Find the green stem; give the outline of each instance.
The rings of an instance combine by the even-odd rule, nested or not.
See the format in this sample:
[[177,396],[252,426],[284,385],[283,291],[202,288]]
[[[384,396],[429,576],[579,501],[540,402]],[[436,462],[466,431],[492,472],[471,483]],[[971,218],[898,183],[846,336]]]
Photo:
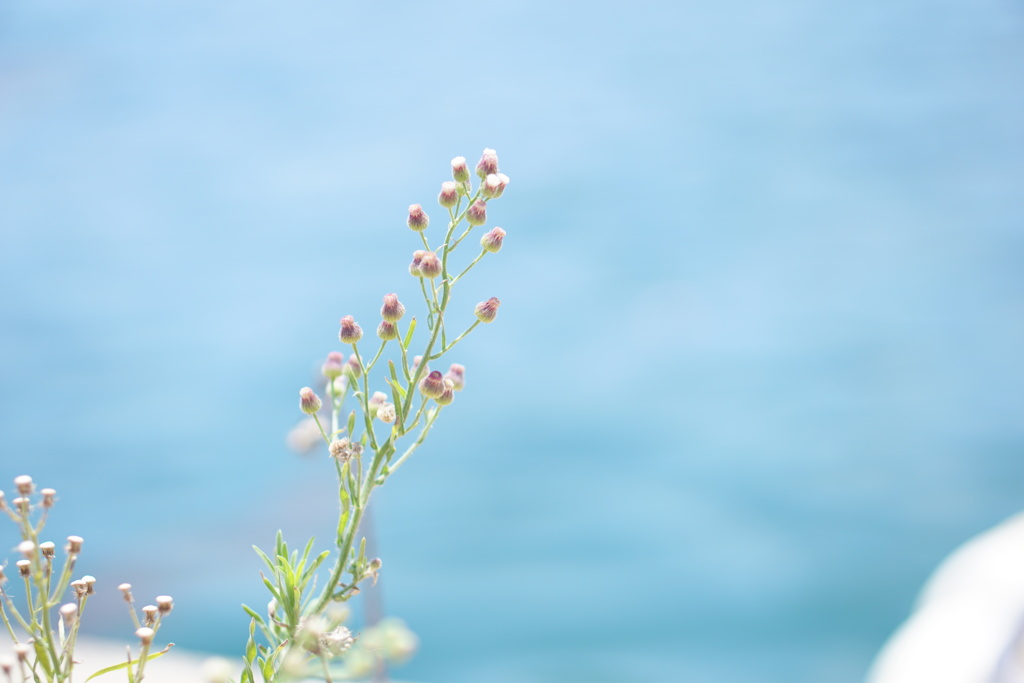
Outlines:
[[485,248],[461,273],[452,280],[450,284],[453,285],[466,274],[488,253]]
[[482,321],[477,320],[449,345],[447,347],[443,347],[439,353],[430,357],[430,360],[435,360],[441,357],[456,345],[460,341],[470,333]]

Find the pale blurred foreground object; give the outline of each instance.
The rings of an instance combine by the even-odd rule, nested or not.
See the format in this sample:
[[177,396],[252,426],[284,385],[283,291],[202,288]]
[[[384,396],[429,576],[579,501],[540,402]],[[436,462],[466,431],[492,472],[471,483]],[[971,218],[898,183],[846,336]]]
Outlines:
[[1024,512],[974,538],[958,549],[939,566],[922,591],[916,610],[883,647],[869,673],[866,683],[1024,683]]

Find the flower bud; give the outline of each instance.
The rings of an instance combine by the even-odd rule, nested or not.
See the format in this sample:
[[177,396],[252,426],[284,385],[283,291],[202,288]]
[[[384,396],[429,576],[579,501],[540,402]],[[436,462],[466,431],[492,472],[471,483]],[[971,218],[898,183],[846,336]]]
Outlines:
[[67,553],[75,555],[80,554],[84,540],[82,537],[73,535],[66,538],[68,543],[65,549]]
[[31,561],[26,559],[24,560],[18,560],[16,563],[20,576],[25,577],[30,576],[31,565]]
[[409,213],[407,221],[408,227],[415,231],[420,232],[426,229],[429,224],[429,217],[424,211],[421,205],[417,204],[409,205]]
[[492,297],[486,301],[479,303],[475,308],[475,315],[481,322],[490,323],[495,319],[500,302],[496,297]]
[[381,316],[386,322],[395,323],[401,320],[405,312],[405,307],[398,299],[396,294],[392,293],[384,296],[383,300],[384,302],[381,309]]
[[442,265],[441,261],[434,252],[425,252],[423,255],[419,265],[420,274],[425,278],[432,279],[436,277],[442,273]]
[[130,583],[123,583],[118,586],[118,590],[122,592],[125,601],[131,603],[133,599],[131,592],[131,587],[132,587]]
[[44,509],[49,509],[53,507],[55,501],[56,491],[51,488],[45,488],[40,490],[40,494],[42,495],[42,505]]
[[452,159],[451,163],[452,169],[452,173],[454,180],[463,183],[469,180],[470,176],[466,158],[462,156],[459,156]]
[[165,595],[160,595],[154,599],[161,614],[167,614],[173,609],[173,597]]
[[70,626],[73,622],[78,610],[77,604],[73,603],[68,603],[63,605],[58,609],[66,624]]
[[55,555],[55,543],[47,541],[47,542],[40,543],[39,548],[40,551],[45,558],[50,558],[52,559]]
[[343,371],[343,363],[344,357],[342,353],[334,351],[329,353],[326,360],[321,369],[324,376],[332,380],[340,376]]
[[385,341],[397,339],[398,337],[398,332],[395,324],[387,321],[382,321],[377,328],[377,335],[380,339]]
[[371,417],[375,417],[380,406],[387,402],[388,396],[383,392],[378,391],[373,393],[368,402],[369,411]]
[[496,174],[498,171],[498,158],[495,150],[489,148],[485,148],[479,161],[476,167],[477,174],[480,178],[484,178],[490,174]]
[[350,378],[353,380],[357,379],[362,376],[363,370],[360,362],[357,357],[354,355],[349,357],[349,358],[345,365],[344,370],[345,376]]
[[498,182],[498,186],[496,192],[495,197],[500,197],[503,193],[509,182],[509,177],[505,174],[499,172],[496,175]]
[[147,645],[151,644],[156,632],[152,628],[146,627],[142,627],[136,630],[135,634],[140,640],[143,645]]
[[359,341],[362,337],[363,333],[361,328],[354,320],[353,316],[349,315],[341,318],[340,323],[339,340],[344,343],[349,344],[353,344]]
[[18,492],[22,496],[29,496],[34,490],[34,486],[32,478],[27,475],[22,475],[14,478],[14,483]]
[[496,253],[501,250],[506,231],[499,227],[495,227],[490,231],[482,236],[480,243],[483,249],[491,253]]
[[438,404],[442,406],[450,405],[454,399],[454,387],[453,382],[449,379],[443,379],[444,389],[442,394],[435,399]]
[[486,221],[486,201],[478,199],[466,210],[466,219],[470,226],[476,226],[483,225]]
[[394,405],[390,403],[381,404],[377,410],[376,417],[386,424],[394,423],[397,418],[397,413]]
[[155,624],[157,617],[159,611],[157,606],[153,605],[146,605],[141,610],[145,616],[145,622],[147,625],[151,625]]
[[501,196],[507,183],[503,184],[499,175],[495,174],[491,174],[487,176],[482,185],[481,192],[484,197],[489,198],[496,198]]
[[442,395],[445,389],[443,377],[439,371],[433,371],[421,379],[419,384],[419,388],[422,394],[428,398],[436,399]]
[[441,190],[438,197],[438,202],[442,207],[451,208],[457,204],[458,200],[458,188],[456,183],[452,181],[446,181],[442,183]]
[[[413,362],[412,369],[415,374],[418,367],[423,359],[423,355],[417,355],[413,357]],[[430,373],[429,365],[426,365],[423,370],[424,373]]]
[[416,250],[413,254],[413,258],[409,268],[409,273],[416,278],[422,276],[420,269],[423,257],[427,252],[423,250]]
[[452,381],[454,391],[462,391],[465,385],[465,379],[464,377],[465,369],[462,365],[453,363],[450,367],[449,371],[445,374],[445,379]]
[[300,390],[300,409],[305,413],[309,415],[314,415],[319,411],[322,405],[322,401],[310,387],[305,387]]
[[94,585],[96,582],[96,578],[90,575],[85,575],[79,580],[86,586],[86,591],[88,595],[94,595]]

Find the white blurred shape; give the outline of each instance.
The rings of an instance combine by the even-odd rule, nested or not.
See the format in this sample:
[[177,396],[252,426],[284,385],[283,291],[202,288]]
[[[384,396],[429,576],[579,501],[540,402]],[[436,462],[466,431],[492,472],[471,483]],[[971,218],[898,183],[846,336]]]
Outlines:
[[916,610],[883,647],[867,676],[867,683],[1024,683],[1024,517],[1022,513],[975,537],[959,548],[940,565],[923,589]]

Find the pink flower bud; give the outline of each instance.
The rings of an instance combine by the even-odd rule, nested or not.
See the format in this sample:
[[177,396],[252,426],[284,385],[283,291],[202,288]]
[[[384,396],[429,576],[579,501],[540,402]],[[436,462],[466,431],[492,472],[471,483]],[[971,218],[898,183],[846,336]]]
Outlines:
[[418,250],[413,253],[413,258],[409,268],[409,273],[415,277],[421,277],[422,275],[420,268],[423,256],[428,253],[423,250]]
[[350,356],[344,367],[344,372],[346,376],[353,379],[357,379],[362,376],[362,367],[358,359],[354,356]]
[[466,219],[470,226],[474,226],[483,225],[486,221],[486,201],[477,199],[466,211]]
[[490,174],[485,178],[482,188],[482,194],[488,198],[496,198],[501,196],[508,182],[508,177],[503,174]]
[[457,184],[452,181],[447,181],[442,183],[441,190],[437,200],[442,207],[451,208],[457,204],[458,198],[458,193]]
[[379,325],[377,329],[377,336],[384,341],[394,340],[398,338],[398,332],[395,323],[384,320]]
[[362,337],[363,333],[361,328],[354,320],[353,316],[349,315],[341,318],[340,323],[339,340],[344,343],[353,344],[359,341]]
[[422,208],[420,204],[414,204],[409,206],[409,215],[407,221],[408,227],[413,230],[419,232],[425,230],[428,226],[429,222],[429,218]]
[[462,391],[465,385],[465,376],[464,378],[465,369],[462,365],[453,363],[450,367],[449,371],[445,375],[445,379],[452,381],[454,391]]
[[305,413],[311,415],[316,414],[320,409],[322,405],[322,401],[310,387],[305,387],[300,390],[300,409]]
[[376,391],[371,397],[368,402],[368,405],[371,417],[377,416],[376,415],[378,408],[387,402],[388,397],[384,392]]
[[481,322],[488,323],[492,322],[496,317],[497,312],[500,302],[496,297],[492,297],[486,301],[479,303],[475,308],[475,315]]
[[470,177],[466,157],[459,156],[452,159],[451,163],[452,169],[452,173],[454,180],[463,183],[469,180]]
[[499,227],[496,227],[481,237],[480,243],[483,249],[491,253],[496,253],[501,250],[506,231]]
[[477,174],[480,178],[484,178],[490,174],[496,174],[498,171],[498,158],[495,150],[489,148],[485,148],[479,161],[476,167]]
[[324,376],[330,379],[336,378],[342,375],[344,358],[340,352],[330,352],[326,360],[321,369]]
[[434,400],[440,405],[445,406],[450,405],[454,399],[454,391],[453,382],[448,379],[443,379],[444,389],[441,395]]
[[441,261],[434,252],[425,252],[422,257],[419,265],[419,269],[421,276],[430,279],[437,277],[442,273],[442,265]]
[[397,294],[391,293],[384,296],[383,300],[384,302],[381,311],[381,317],[386,321],[392,323],[400,321],[405,312],[405,308],[398,299]]
[[436,399],[442,395],[445,388],[443,376],[439,371],[433,371],[428,375],[422,378],[419,384],[419,388],[422,394],[428,398]]

